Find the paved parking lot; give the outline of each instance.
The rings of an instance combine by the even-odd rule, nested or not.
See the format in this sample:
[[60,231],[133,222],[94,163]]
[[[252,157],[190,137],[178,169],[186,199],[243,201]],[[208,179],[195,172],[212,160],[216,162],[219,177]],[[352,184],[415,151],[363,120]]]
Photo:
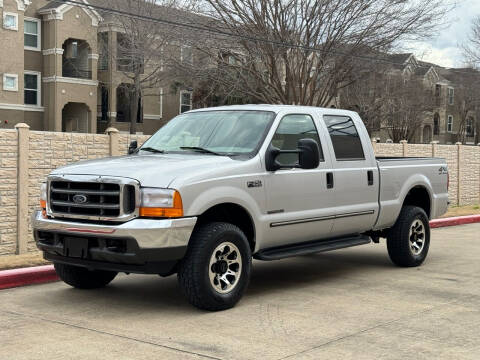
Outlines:
[[120,276],[108,288],[91,291],[80,291],[58,283],[0,291],[0,359],[189,359],[193,358],[230,359],[480,359],[480,224],[434,229],[430,253],[426,263],[421,268],[403,269],[394,267],[389,261],[384,243],[273,262],[255,262],[251,284],[245,297],[234,309],[217,313],[202,312],[192,307],[181,296],[175,277],[165,278],[138,275]]

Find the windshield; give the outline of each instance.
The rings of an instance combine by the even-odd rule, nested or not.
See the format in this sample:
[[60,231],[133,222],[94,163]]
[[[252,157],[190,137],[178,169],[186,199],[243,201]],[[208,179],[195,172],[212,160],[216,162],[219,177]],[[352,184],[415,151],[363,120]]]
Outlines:
[[148,148],[166,152],[200,152],[221,155],[233,155],[250,154],[258,149],[275,116],[274,112],[264,111],[247,111],[241,110],[223,111],[218,110],[187,113],[175,117],[151,137],[140,149]]

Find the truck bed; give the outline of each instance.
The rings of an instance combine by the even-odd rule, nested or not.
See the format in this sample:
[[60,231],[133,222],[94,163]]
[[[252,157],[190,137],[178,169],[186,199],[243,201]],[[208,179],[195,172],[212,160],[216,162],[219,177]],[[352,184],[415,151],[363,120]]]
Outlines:
[[376,157],[380,180],[379,189],[379,200],[380,212],[375,227],[377,229],[387,228],[393,225],[392,221],[397,218],[402,206],[402,202],[409,190],[417,186],[424,184],[428,184],[431,204],[431,212],[427,215],[431,218],[437,217],[445,212],[448,206],[447,173],[447,167],[446,160],[442,158],[422,157]]

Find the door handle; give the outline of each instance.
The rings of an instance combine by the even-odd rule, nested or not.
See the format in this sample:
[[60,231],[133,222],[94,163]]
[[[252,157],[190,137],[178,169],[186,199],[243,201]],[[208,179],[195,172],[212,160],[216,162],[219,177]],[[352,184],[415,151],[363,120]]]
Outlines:
[[330,189],[334,187],[334,182],[333,173],[331,172],[327,172],[326,175],[327,189]]
[[374,183],[374,179],[373,172],[374,171],[370,170],[367,172],[368,186],[372,186]]

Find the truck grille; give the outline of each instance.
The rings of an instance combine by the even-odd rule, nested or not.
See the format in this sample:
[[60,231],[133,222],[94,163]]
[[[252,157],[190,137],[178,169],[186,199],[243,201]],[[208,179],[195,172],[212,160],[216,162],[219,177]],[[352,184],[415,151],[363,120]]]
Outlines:
[[50,211],[53,216],[91,219],[116,220],[131,214],[135,211],[135,189],[134,185],[103,182],[92,182],[57,180],[52,180],[49,187],[50,191],[49,204]]

